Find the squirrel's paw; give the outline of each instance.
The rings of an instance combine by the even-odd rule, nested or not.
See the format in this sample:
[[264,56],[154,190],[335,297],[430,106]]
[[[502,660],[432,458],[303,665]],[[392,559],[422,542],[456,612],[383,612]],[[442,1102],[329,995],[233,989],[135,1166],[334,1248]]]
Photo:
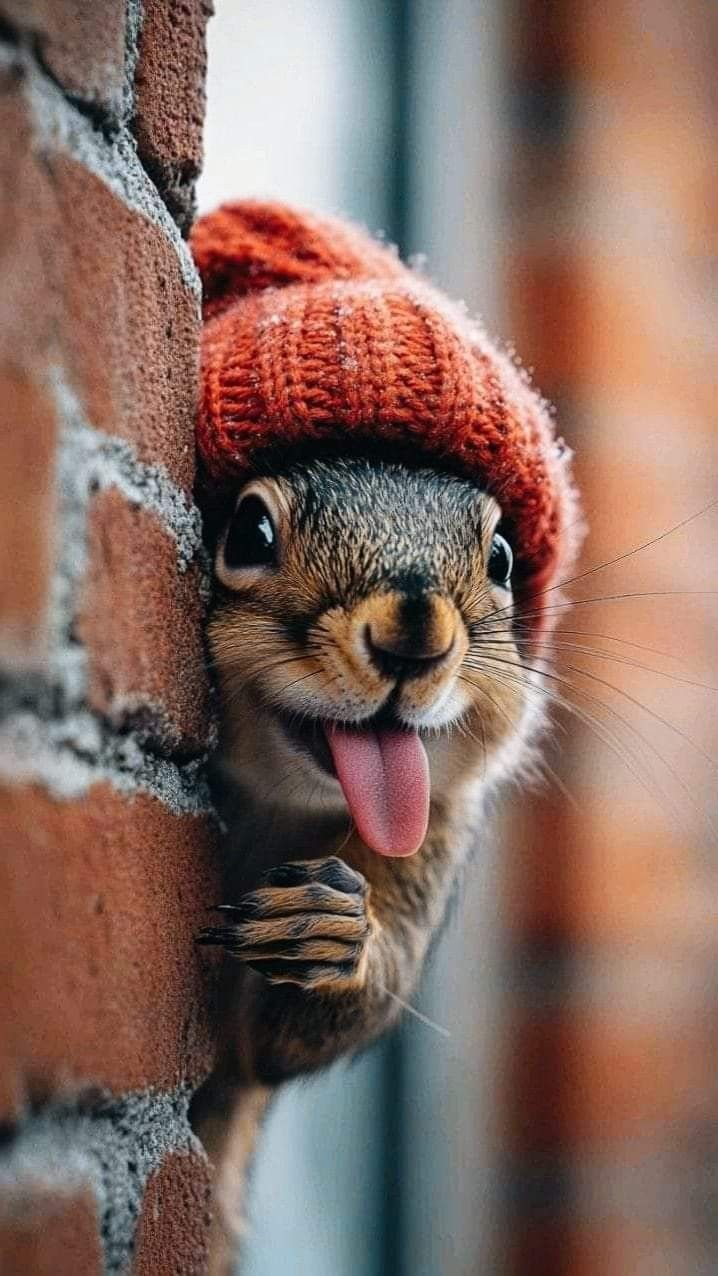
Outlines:
[[257,889],[246,895],[235,905],[219,905],[227,920],[224,925],[205,929],[196,937],[199,943],[220,945],[257,970],[272,984],[291,983],[309,989],[325,985],[344,986],[356,983],[360,976],[370,930],[367,907],[368,885],[363,877],[336,856],[323,859],[296,861],[277,866],[264,874]]

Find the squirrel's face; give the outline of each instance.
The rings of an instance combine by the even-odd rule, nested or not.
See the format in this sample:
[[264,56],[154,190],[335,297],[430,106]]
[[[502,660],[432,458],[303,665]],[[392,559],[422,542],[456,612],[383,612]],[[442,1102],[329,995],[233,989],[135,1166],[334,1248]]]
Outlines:
[[218,542],[214,567],[220,587],[210,626],[210,642],[228,715],[263,712],[272,722],[275,749],[284,747],[326,777],[334,774],[333,727],[415,733],[428,744],[433,784],[452,758],[485,765],[517,731],[526,705],[526,678],[512,633],[511,549],[497,528],[502,513],[496,501],[467,481],[428,469],[413,469],[394,463],[355,459],[313,461],[295,465],[281,475],[251,479],[239,492],[234,511]]

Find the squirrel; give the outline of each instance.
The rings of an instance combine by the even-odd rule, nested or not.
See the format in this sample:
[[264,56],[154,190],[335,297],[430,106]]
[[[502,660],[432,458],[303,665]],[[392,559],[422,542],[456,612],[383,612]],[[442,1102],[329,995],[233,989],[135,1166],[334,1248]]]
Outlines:
[[556,445],[546,406],[484,334],[386,248],[347,223],[247,201],[222,208],[197,222],[191,242],[204,285],[203,392],[197,429],[216,585],[207,634],[222,706],[217,783],[226,828],[225,893],[218,924],[203,928],[197,941],[225,950],[220,992],[221,1040],[215,1073],[193,1099],[192,1120],[217,1170],[210,1272],[229,1273],[240,1233],[242,1188],[263,1114],[277,1086],[363,1049],[393,1024],[414,988],[459,876],[478,839],[489,795],[530,758],[540,723],[531,656],[550,621],[542,601],[577,550],[576,500],[564,447]]

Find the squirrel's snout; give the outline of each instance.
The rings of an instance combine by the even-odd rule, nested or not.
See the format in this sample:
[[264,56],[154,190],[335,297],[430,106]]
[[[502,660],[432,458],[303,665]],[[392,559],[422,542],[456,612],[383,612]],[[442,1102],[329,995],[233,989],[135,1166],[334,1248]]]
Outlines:
[[[466,656],[469,644],[468,632],[459,611],[450,598],[438,592],[393,590],[366,595],[351,608],[335,607],[324,613],[314,641],[323,658],[324,681],[321,695],[332,703],[329,714],[315,705],[312,711],[315,715],[360,721],[386,707],[390,698],[394,714],[407,725],[436,727],[454,719],[465,706],[464,692],[457,686],[456,676]],[[301,688],[306,697],[306,681]]]
[[418,677],[433,670],[447,660],[456,648],[461,622],[456,610],[449,600],[440,595],[427,593],[409,596],[398,592],[373,598],[363,618],[363,640],[369,659],[382,675],[393,678]]

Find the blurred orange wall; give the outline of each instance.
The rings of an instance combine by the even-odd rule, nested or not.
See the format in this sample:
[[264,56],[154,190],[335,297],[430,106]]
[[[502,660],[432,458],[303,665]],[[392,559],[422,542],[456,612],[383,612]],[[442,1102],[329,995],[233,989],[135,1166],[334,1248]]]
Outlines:
[[[660,591],[660,596],[615,599],[565,609],[552,693],[564,694],[596,727],[564,714],[566,732],[551,763],[569,797],[552,780],[508,832],[504,886],[509,972],[504,1049],[508,1064],[504,1094],[506,1193],[498,1270],[583,1276],[681,1276],[718,1270],[716,1187],[718,1167],[718,1071],[716,1067],[716,959],[718,955],[715,774],[702,752],[716,754],[716,694],[635,667],[643,664],[684,679],[716,684],[716,599],[671,592],[715,590],[717,515],[714,509],[653,546],[568,588],[572,599]],[[513,338],[544,392],[557,403],[562,427],[574,449],[591,528],[583,563],[587,569],[643,543],[705,507],[718,493],[716,426],[715,165],[716,141],[710,4],[647,0],[545,4],[525,0],[514,8],[509,71],[515,108],[505,265]]]

